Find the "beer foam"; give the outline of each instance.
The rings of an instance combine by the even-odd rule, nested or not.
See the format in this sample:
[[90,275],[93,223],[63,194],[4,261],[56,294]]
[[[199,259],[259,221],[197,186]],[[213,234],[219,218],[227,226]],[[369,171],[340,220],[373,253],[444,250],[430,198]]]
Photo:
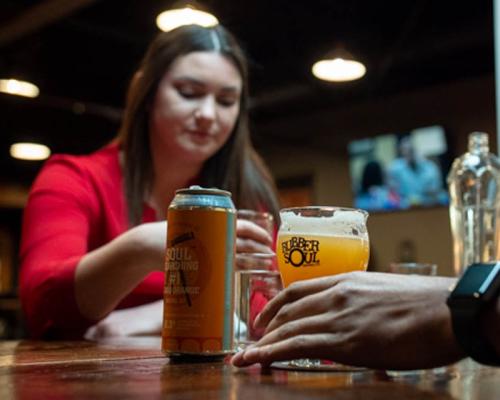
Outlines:
[[365,214],[352,210],[342,210],[334,213],[333,216],[325,217],[305,217],[298,215],[291,211],[281,213],[282,225],[279,231],[283,233],[289,232],[295,234],[326,235],[351,236],[354,229],[365,231]]

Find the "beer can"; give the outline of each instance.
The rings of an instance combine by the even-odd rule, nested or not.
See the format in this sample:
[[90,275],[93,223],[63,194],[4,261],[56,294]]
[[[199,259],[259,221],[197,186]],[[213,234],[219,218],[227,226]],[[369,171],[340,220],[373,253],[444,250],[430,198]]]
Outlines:
[[233,268],[235,255],[236,225],[236,210],[232,201],[230,192],[212,188],[208,189],[197,186],[178,190],[168,209],[167,222],[167,243],[165,263],[164,308],[162,335],[162,351],[169,356],[182,355],[224,355],[233,352]]

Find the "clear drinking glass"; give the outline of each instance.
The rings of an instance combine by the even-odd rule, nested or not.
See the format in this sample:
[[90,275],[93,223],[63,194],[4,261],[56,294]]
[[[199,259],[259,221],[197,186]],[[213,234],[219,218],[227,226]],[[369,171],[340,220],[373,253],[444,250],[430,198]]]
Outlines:
[[[369,256],[369,240],[366,226],[367,212],[363,210],[346,208],[318,206],[287,208],[280,211],[281,223],[278,233],[277,254],[278,264],[284,287],[288,286],[295,281],[315,278],[358,270],[364,271],[367,267]],[[279,367],[299,369],[319,369],[350,370],[355,369],[328,361],[304,359],[274,364]]]
[[235,276],[235,342],[237,350],[241,350],[258,341],[263,335],[264,329],[258,329],[254,327],[254,323],[255,319],[267,303],[279,293],[282,289],[282,284],[279,272],[274,268],[275,264],[275,254],[247,253],[242,255],[242,259],[244,263],[245,269],[237,270]]
[[394,273],[402,274],[423,275],[428,275],[435,276],[437,272],[437,265],[432,263],[426,263],[404,262],[402,263],[394,262],[389,264],[389,272]]
[[[416,275],[435,276],[437,273],[437,265],[433,263],[418,263],[404,262],[402,263],[394,262],[389,264],[389,272],[400,274]],[[390,370],[386,371],[387,375],[394,379],[400,379],[407,380],[420,379],[426,375],[429,374],[445,376],[448,371],[448,366],[424,370],[400,370],[402,371]]]

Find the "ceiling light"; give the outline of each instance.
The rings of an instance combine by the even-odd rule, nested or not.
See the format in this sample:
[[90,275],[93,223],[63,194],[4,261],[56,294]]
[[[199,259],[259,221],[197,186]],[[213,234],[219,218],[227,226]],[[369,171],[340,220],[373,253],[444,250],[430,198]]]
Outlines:
[[327,81],[340,82],[356,80],[364,76],[366,72],[366,67],[360,62],[352,60],[345,60],[341,58],[335,58],[337,59],[321,60],[315,63],[312,68],[312,73],[318,78]]
[[39,96],[39,88],[35,85],[29,82],[13,79],[0,79],[0,92],[27,97],[33,98]]
[[24,142],[15,143],[10,146],[10,154],[13,158],[25,160],[43,160],[49,157],[51,153],[50,149],[46,146],[41,144]]
[[342,45],[338,45],[335,49],[327,54],[324,59],[317,61],[312,67],[312,71],[313,75],[322,80],[334,82],[342,82],[355,80],[364,76],[366,72],[366,67],[361,62],[357,61],[353,55],[345,49]]
[[216,17],[210,13],[193,8],[189,6],[183,7],[185,8],[170,9],[159,14],[156,19],[156,23],[159,29],[166,32],[174,29],[180,26],[193,24],[207,27],[211,27],[217,25],[218,21]]

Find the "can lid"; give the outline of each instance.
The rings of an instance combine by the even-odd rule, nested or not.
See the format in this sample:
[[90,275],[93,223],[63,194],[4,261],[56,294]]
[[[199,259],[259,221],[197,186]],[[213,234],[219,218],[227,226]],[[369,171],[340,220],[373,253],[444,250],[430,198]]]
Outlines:
[[223,190],[216,188],[205,188],[197,185],[193,185],[188,188],[184,188],[176,190],[176,194],[204,194],[211,195],[224,196],[231,197],[231,192]]

